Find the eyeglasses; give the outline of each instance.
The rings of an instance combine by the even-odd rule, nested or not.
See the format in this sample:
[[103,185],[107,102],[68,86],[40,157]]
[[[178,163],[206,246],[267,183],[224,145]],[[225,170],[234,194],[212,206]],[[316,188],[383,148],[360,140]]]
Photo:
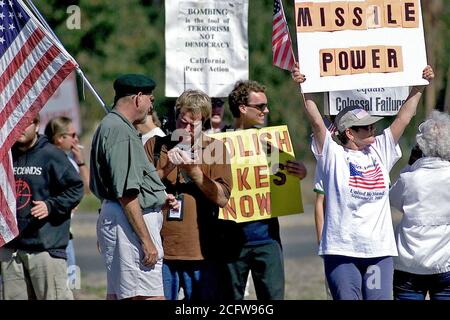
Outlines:
[[423,121],[423,122],[419,124],[418,129],[418,133],[423,134],[423,132],[426,121]]
[[268,103],[262,103],[260,104],[247,104],[247,106],[257,109],[261,112],[263,112],[267,107],[268,109]]
[[372,131],[376,128],[375,127],[372,123],[371,125],[359,126],[352,126],[351,128],[356,131],[359,131],[357,130],[362,129],[366,131]]
[[71,133],[64,133],[61,135],[68,136],[69,136],[75,139],[77,137],[77,133],[75,132]]

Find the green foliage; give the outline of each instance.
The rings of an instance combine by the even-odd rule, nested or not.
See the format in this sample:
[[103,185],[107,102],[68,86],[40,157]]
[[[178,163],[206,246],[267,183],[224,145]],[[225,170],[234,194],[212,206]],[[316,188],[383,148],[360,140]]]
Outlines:
[[97,210],[101,207],[101,203],[99,199],[95,197],[92,193],[85,195],[78,206],[77,211],[80,212],[97,212]]
[[[152,76],[158,83],[155,93],[157,110],[160,115],[167,113],[168,108],[173,107],[173,99],[165,99],[164,94],[165,70],[165,55],[164,32],[165,28],[164,1],[158,0],[85,0],[73,1],[51,0],[35,0],[36,4],[70,53],[75,57],[86,74],[108,105],[113,99],[112,81],[121,73],[132,72],[144,73]],[[303,112],[301,98],[296,87],[291,80],[288,72],[272,66],[271,37],[271,26],[273,6],[273,0],[249,0],[249,24],[250,78],[258,81],[266,85],[270,104],[269,125],[288,124],[297,154],[300,158],[308,154],[310,130]],[[441,47],[435,72],[446,74],[449,66],[448,54],[450,47],[449,35],[450,25],[450,1],[444,1],[444,11],[439,18],[443,20],[438,25],[442,30]],[[87,93],[87,99],[82,104],[82,116],[84,133],[89,136],[104,112],[92,95]],[[70,30],[66,27],[67,7],[74,4],[81,8],[81,30]],[[296,42],[294,24],[293,10],[294,0],[283,1],[284,6],[293,41]],[[447,78],[445,82],[439,85],[437,100],[443,100]],[[406,133],[408,143],[413,139],[415,126],[410,126]],[[424,113],[419,111],[417,122],[424,118]],[[318,96],[318,101],[322,102],[322,96]],[[425,10],[425,16],[430,14]]]

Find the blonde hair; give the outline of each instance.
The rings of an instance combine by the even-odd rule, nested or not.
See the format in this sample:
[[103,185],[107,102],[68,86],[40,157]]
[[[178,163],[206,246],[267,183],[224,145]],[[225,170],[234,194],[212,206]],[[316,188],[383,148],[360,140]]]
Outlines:
[[153,122],[157,127],[161,127],[161,121],[160,121],[156,111],[154,110],[152,110],[151,115],[150,113]]
[[69,126],[72,122],[73,121],[69,118],[64,116],[60,116],[52,119],[48,122],[44,131],[45,134],[52,143],[55,143],[56,139],[67,132]]
[[211,117],[212,108],[211,101],[210,97],[205,93],[199,90],[190,90],[192,89],[184,91],[177,99],[175,104],[176,110],[176,119],[182,113],[190,112],[195,116],[201,114],[203,122]]

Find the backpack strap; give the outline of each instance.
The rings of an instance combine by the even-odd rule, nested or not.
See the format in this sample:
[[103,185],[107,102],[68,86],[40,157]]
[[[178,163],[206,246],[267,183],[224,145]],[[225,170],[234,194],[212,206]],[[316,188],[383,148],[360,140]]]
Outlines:
[[164,138],[166,137],[155,136],[155,143],[153,153],[154,163],[155,169],[157,166],[158,162],[160,158],[160,154],[161,152],[162,146],[164,143]]

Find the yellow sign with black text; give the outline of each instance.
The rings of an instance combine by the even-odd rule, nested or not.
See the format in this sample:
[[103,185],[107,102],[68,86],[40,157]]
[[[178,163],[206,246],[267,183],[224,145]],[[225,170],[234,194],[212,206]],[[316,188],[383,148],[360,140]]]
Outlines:
[[287,126],[268,127],[259,129],[251,129],[212,134],[214,138],[223,141],[230,155],[233,180],[233,187],[230,199],[226,207],[221,209],[219,215],[220,219],[244,222],[259,220],[293,214],[302,213],[303,209],[300,181],[297,177],[288,174],[285,168],[287,161],[295,159],[294,151]]

